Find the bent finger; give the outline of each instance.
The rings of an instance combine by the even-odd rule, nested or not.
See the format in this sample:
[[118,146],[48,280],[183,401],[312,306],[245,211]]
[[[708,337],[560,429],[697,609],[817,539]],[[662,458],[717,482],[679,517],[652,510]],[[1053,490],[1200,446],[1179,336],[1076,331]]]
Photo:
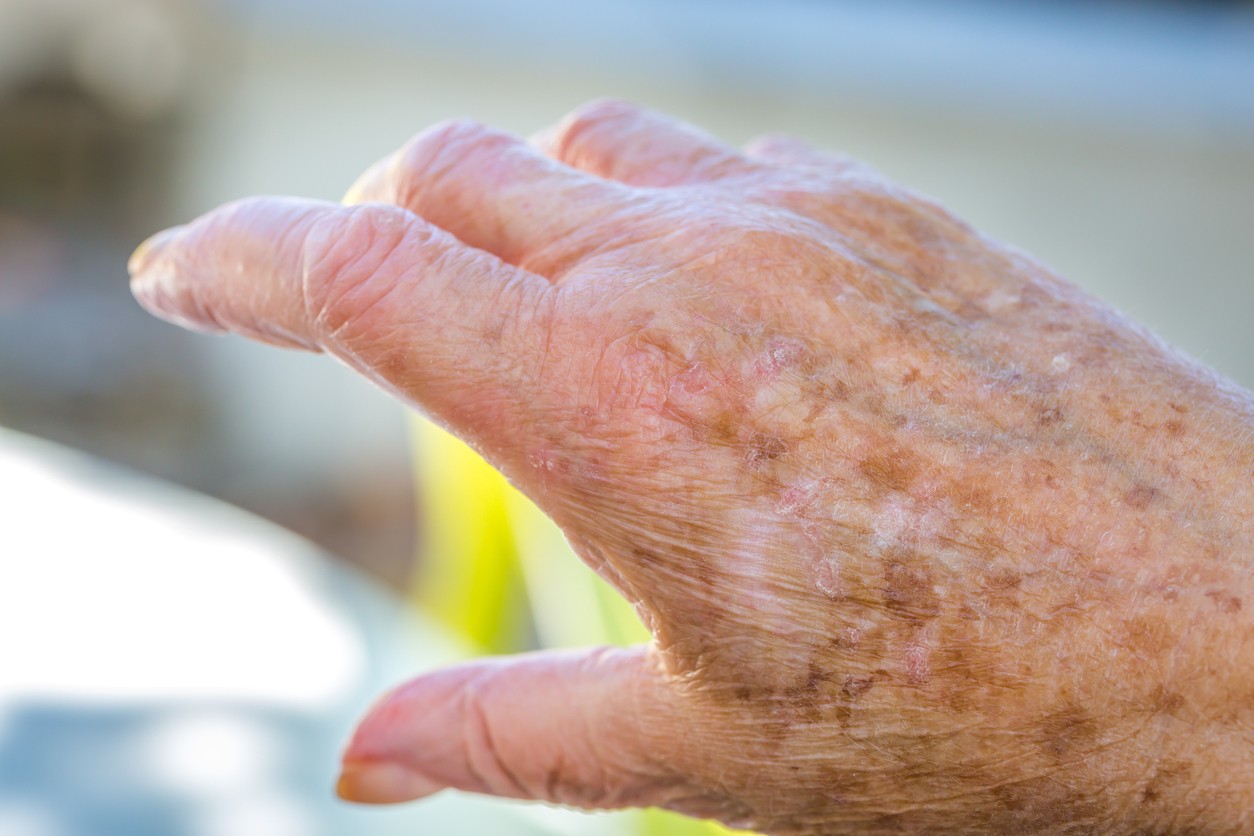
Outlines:
[[745,145],[745,153],[749,158],[777,165],[792,166],[805,166],[823,169],[833,173],[840,174],[865,168],[864,164],[850,157],[837,153],[818,149],[797,137],[786,134],[769,134],[757,137]]
[[418,135],[398,151],[371,167],[348,191],[344,203],[385,202],[401,206],[448,231],[467,244],[492,253],[513,265],[552,259],[554,250],[591,245],[587,230],[602,226],[631,203],[631,194],[620,184],[610,183],[557,162],[518,138],[465,119],[444,123]]
[[191,329],[214,332],[229,331],[269,343],[331,352],[462,433],[502,442],[506,428],[527,423],[500,413],[534,398],[535,376],[544,351],[550,285],[542,279],[463,244],[444,231],[399,208],[376,204],[357,207],[286,198],[254,198],[226,205],[185,226],[162,233],[140,247],[131,261],[132,290],[142,305],[156,315]]
[[758,167],[735,149],[694,127],[637,105],[615,100],[603,100],[590,103],[573,112],[554,128],[535,137],[532,141],[544,151],[563,163],[601,177],[633,185],[661,187],[708,182],[755,172]]

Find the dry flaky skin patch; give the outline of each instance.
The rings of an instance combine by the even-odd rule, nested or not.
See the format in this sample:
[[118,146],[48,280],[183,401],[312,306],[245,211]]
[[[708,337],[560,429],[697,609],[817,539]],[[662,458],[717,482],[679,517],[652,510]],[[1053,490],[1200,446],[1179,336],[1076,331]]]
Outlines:
[[[656,636],[649,657],[594,657],[576,672],[608,670],[602,692],[558,659],[499,673],[421,677],[374,711],[350,748],[352,758],[411,758],[431,783],[596,807],[655,803],[771,833],[1038,833],[1239,831],[1254,826],[1254,411],[1254,401],[1018,252],[985,239],[938,207],[855,165],[782,140],[765,140],[748,157],[655,116],[611,102],[578,112],[543,141],[559,167],[518,141],[464,122],[431,131],[363,180],[358,196],[405,207],[235,207],[196,224],[186,237],[215,253],[218,284],[191,282],[193,255],[172,256],[138,292],[150,307],[179,322],[331,351],[468,437],[561,524],[581,556],[635,604]],[[528,739],[484,706],[529,675],[597,697],[568,707],[586,724],[565,752],[546,754],[556,738]],[[278,251],[252,257],[259,234],[224,254],[213,236],[249,214],[288,213]],[[285,306],[283,269],[273,293],[242,266],[248,258],[281,264],[286,247],[300,250],[299,309]],[[460,749],[423,724],[445,705],[468,706]],[[387,741],[418,729],[422,743],[396,753]],[[462,758],[450,757],[422,760],[437,743]],[[612,722],[597,713],[604,704],[628,716]],[[373,801],[417,796],[371,791]]]

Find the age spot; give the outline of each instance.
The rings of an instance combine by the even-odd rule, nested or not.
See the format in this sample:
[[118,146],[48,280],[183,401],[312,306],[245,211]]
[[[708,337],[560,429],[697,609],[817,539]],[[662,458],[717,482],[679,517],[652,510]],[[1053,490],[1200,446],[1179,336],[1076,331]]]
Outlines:
[[918,477],[919,466],[906,451],[898,448],[876,453],[860,462],[858,470],[874,485],[885,490],[906,491]]
[[1006,569],[993,573],[985,579],[984,586],[986,597],[989,602],[1004,606],[1014,606],[1018,601],[1018,595],[1022,582],[1022,575],[1014,571]]
[[935,589],[931,576],[925,570],[913,568],[900,561],[892,561],[885,568],[885,585],[882,592],[884,602],[887,608],[899,615],[916,620],[936,618],[940,609],[940,599]]
[[1041,410],[1037,417],[1037,425],[1041,427],[1051,426],[1060,423],[1065,418],[1062,410],[1057,407],[1049,407]]
[[814,379],[806,389],[806,393],[814,400],[820,404],[825,405],[831,403],[847,401],[851,394],[851,386],[841,379]]
[[774,461],[788,451],[788,445],[778,437],[773,435],[759,432],[754,432],[751,436],[745,456],[746,464],[752,467],[757,467],[768,462]]
[[1142,483],[1138,483],[1131,488],[1124,496],[1124,503],[1130,507],[1137,510],[1144,510],[1150,506],[1160,493],[1157,489],[1149,485]]
[[1222,612],[1229,614],[1234,614],[1238,612],[1242,609],[1243,603],[1242,599],[1225,591],[1213,590],[1205,593]]
[[1187,784],[1188,777],[1192,770],[1191,764],[1181,761],[1169,760],[1159,765],[1143,788],[1141,794],[1142,803],[1152,803],[1157,801],[1172,789],[1173,785]]
[[848,699],[852,701],[857,700],[872,688],[874,680],[872,676],[866,675],[851,675],[845,677],[841,690],[842,694]]
[[1097,725],[1091,716],[1085,709],[1073,705],[1049,715],[1039,724],[1040,744],[1045,752],[1060,760],[1066,757],[1083,752],[1093,741],[1097,734]]
[[795,700],[800,699],[812,699],[831,678],[831,674],[820,667],[814,660],[809,662],[805,679],[785,690],[785,695]]
[[1159,685],[1150,695],[1151,709],[1154,714],[1160,714],[1173,715],[1183,707],[1185,700],[1183,695]]

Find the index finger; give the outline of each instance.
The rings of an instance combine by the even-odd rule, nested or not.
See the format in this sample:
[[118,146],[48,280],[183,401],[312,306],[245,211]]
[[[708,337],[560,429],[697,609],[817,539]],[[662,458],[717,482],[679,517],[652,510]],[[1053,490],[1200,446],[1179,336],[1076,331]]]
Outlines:
[[152,238],[131,258],[132,290],[142,305],[156,315],[195,330],[233,333],[284,346],[327,351],[460,433],[501,452],[526,444],[514,436],[529,424],[519,412],[535,398],[554,298],[549,282],[469,246],[406,210],[377,203],[353,207],[298,199],[254,198],[220,207],[190,224]]

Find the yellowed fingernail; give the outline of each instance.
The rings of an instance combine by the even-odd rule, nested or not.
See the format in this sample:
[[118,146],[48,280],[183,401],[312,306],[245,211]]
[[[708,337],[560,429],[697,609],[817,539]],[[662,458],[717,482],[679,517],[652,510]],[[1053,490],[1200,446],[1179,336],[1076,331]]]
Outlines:
[[444,786],[405,766],[390,762],[346,762],[343,766],[336,788],[337,794],[346,801],[367,804],[383,804],[404,802],[423,798],[441,790]]
[[138,246],[128,261],[128,271],[133,278],[144,272],[155,263],[158,258],[169,246],[173,241],[180,237],[185,227],[181,226],[176,226],[157,233],[146,240]]

